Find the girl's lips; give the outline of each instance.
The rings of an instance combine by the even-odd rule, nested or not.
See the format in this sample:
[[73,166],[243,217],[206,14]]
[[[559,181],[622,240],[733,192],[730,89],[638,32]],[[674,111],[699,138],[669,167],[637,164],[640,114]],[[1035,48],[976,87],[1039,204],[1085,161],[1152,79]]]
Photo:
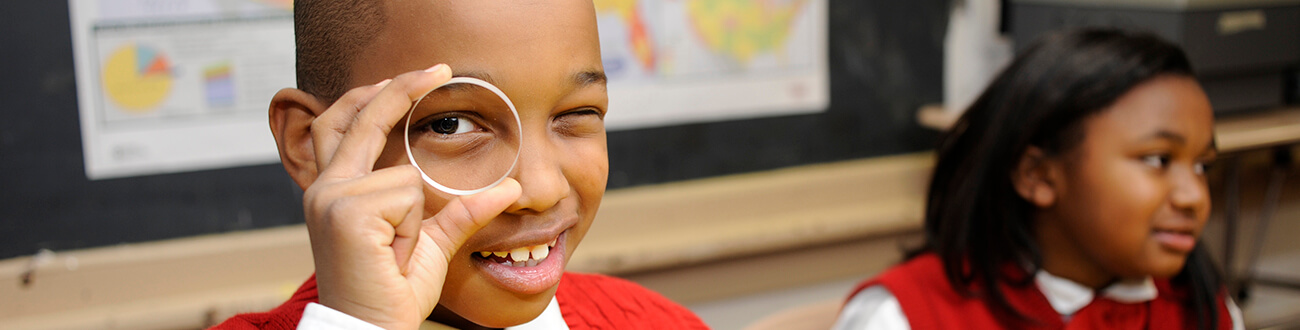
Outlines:
[[1174,231],[1157,230],[1153,232],[1153,236],[1160,245],[1168,249],[1183,253],[1190,253],[1196,245],[1196,239],[1191,233]]
[[563,273],[566,256],[566,238],[568,229],[557,236],[555,245],[549,248],[548,255],[535,266],[527,267],[515,267],[496,262],[491,259],[477,257],[475,253],[470,256],[475,264],[502,287],[510,291],[521,294],[538,294],[557,285]]

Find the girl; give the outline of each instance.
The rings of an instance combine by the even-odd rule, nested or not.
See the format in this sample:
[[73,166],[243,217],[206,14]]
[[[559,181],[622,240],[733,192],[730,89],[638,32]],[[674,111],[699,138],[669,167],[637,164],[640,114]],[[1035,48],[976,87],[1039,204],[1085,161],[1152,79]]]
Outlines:
[[1214,157],[1212,108],[1192,73],[1188,59],[1179,48],[1152,35],[1093,29],[1052,35],[1031,46],[999,75],[940,142],[936,167],[928,192],[923,246],[909,254],[907,261],[858,286],[839,316],[836,329],[1065,328],[1185,328],[1212,329],[1241,328],[1240,313],[1226,297],[1217,272],[1198,240],[1211,209],[1204,170]]

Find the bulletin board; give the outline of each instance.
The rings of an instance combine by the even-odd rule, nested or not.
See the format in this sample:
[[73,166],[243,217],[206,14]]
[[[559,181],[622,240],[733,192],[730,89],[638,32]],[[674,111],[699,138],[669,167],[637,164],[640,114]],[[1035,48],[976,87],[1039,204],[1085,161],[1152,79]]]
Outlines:
[[[6,102],[0,126],[0,220],[0,259],[33,254],[42,249],[59,251],[298,224],[302,222],[301,192],[278,164],[244,165],[234,164],[218,168],[89,178],[87,171],[83,125],[73,47],[73,31],[68,1],[28,1],[12,3],[0,15],[7,50],[0,54],[0,90]],[[942,46],[948,15],[948,0],[912,1],[907,2],[827,0],[825,13],[827,96],[820,107],[799,107],[757,117],[655,126],[622,125],[609,132],[610,189],[918,151],[931,148],[937,134],[916,124],[915,111],[923,104],[941,102]],[[196,95],[200,100],[218,103],[239,101],[223,98],[221,62],[193,69],[200,82],[215,82],[212,95]],[[158,51],[136,47],[133,58],[158,58]]]

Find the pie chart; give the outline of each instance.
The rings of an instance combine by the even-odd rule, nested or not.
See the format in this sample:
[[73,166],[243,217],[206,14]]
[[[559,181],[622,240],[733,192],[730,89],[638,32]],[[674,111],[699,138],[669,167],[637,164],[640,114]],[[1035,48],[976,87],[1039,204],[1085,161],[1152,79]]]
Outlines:
[[150,112],[163,102],[170,91],[173,83],[172,64],[168,57],[153,48],[136,44],[128,44],[118,48],[112,52],[104,63],[102,75],[104,92],[112,102],[127,112],[139,114]]

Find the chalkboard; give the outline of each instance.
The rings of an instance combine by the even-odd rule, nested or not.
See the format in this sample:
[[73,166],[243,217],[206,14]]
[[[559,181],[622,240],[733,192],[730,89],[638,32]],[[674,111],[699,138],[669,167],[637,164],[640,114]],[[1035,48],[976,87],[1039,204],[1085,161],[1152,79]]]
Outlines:
[[[90,181],[85,175],[78,116],[67,1],[13,1],[1,13],[0,92],[4,101],[0,126],[0,255],[0,259],[32,254],[41,249],[65,250],[297,224],[302,222],[301,192],[277,164],[193,172]],[[937,134],[916,124],[915,111],[923,104],[941,102],[942,48],[948,15],[949,0],[903,1],[830,0],[829,49],[831,104],[823,113],[609,132],[610,189],[833,161],[918,151],[932,147]]]

